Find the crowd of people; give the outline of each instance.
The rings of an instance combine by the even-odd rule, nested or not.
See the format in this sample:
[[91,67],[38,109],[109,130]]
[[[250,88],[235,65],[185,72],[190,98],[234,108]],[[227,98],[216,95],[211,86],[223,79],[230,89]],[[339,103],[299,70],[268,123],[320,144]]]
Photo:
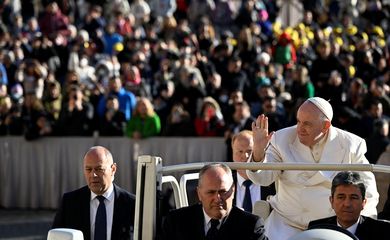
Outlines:
[[23,135],[30,140],[45,136],[91,136],[96,132],[102,136],[127,136],[133,138],[156,136],[224,136],[228,139],[240,130],[249,129],[247,120],[264,113],[268,116],[271,131],[295,124],[296,109],[308,97],[319,96],[330,100],[335,112],[333,125],[345,129],[366,139],[369,147],[369,161],[374,163],[389,142],[387,137],[388,119],[390,115],[389,80],[389,28],[387,23],[390,7],[386,1],[373,0],[359,1],[301,1],[303,8],[301,20],[292,26],[283,26],[278,17],[284,1],[242,0],[206,0],[162,0],[156,1],[134,0],[70,0],[12,1],[1,1],[0,45],[0,135]]
[[[246,161],[253,150],[252,161],[278,162],[301,162],[374,163],[387,161],[381,155],[389,145],[390,97],[390,37],[389,32],[390,4],[383,0],[343,1],[335,0],[296,0],[304,8],[296,17],[300,21],[289,26],[279,20],[286,1],[268,0],[2,0],[0,6],[0,136],[23,136],[28,140],[49,136],[119,136],[140,139],[155,136],[181,136],[226,137],[230,161]],[[164,223],[163,236],[167,239],[188,237],[188,224],[178,217],[197,213],[196,223],[202,229],[191,236],[220,234],[226,236],[233,234],[228,226],[243,221],[248,223],[241,232],[252,238],[276,239],[302,232],[313,219],[327,217],[341,206],[339,192],[348,190],[335,185],[334,174],[324,172],[240,171],[233,173],[224,165],[211,165],[201,170],[198,194],[201,204],[170,213]],[[135,197],[113,184],[116,166],[108,149],[97,147],[91,149],[84,158],[84,173],[88,186],[65,195],[53,226],[81,229],[86,236],[102,236],[106,239],[129,239],[132,231]],[[361,173],[367,189],[354,194],[358,216],[344,226],[359,235],[360,221],[370,222],[359,213],[375,216],[378,197],[373,173]],[[277,183],[278,191],[269,201],[274,210],[263,226],[262,220],[240,210],[234,205],[250,209],[255,201],[267,197],[266,189],[275,194],[273,182]],[[216,212],[210,204],[216,196],[224,196],[221,209]],[[120,215],[116,204],[127,205],[128,216]],[[319,210],[317,205],[328,206],[328,190],[332,187],[330,206]],[[389,185],[381,185],[380,196],[385,197]],[[338,216],[322,221],[345,223]],[[83,216],[79,223],[69,222],[75,216]],[[347,181],[341,184],[353,184],[361,178],[354,176],[353,183]],[[244,133],[241,140],[236,134],[245,130],[253,130]],[[102,226],[98,218],[100,213],[105,220]],[[214,225],[209,219],[218,219]],[[101,211],[105,203],[108,210]],[[75,204],[79,199],[83,205]]]

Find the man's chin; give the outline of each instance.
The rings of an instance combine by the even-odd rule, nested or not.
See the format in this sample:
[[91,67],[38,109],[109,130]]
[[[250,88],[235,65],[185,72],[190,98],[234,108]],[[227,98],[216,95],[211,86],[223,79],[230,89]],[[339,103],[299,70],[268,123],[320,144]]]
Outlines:
[[100,188],[101,188],[101,184],[99,183],[90,183],[89,185],[90,187],[95,189]]
[[227,211],[225,209],[221,208],[222,209],[217,209],[213,210],[213,218],[220,219],[221,219],[225,216],[227,215]]
[[94,186],[95,185],[90,185],[89,187],[91,191],[95,193],[95,194],[99,194],[98,195],[102,193],[102,189],[103,190],[101,186],[96,185]]

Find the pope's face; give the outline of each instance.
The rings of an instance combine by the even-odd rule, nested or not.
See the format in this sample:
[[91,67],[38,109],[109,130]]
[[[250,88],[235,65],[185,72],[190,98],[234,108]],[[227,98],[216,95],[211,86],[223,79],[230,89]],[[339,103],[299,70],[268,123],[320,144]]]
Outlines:
[[[305,102],[298,110],[297,115],[297,134],[299,139],[301,143],[309,147],[314,145],[319,142],[321,138],[325,135],[328,129],[327,125],[327,121],[321,118],[321,113],[319,109],[313,104],[309,102]],[[330,127],[330,122],[328,122],[328,123]]]

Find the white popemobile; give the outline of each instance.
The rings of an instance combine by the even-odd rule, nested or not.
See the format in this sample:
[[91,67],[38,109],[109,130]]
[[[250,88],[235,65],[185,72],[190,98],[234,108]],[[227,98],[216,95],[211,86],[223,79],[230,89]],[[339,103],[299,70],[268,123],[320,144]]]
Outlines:
[[[188,206],[187,186],[189,182],[198,179],[198,173],[184,173],[182,172],[194,171],[198,170],[211,162],[204,162],[183,164],[167,166],[162,165],[163,162],[161,158],[156,156],[145,155],[139,157],[138,161],[136,193],[136,209],[134,235],[134,240],[152,240],[157,238],[159,222],[162,216],[159,216],[159,204],[158,200],[161,193],[163,184],[168,184],[172,187],[175,205],[175,209]],[[315,171],[365,171],[386,173],[390,173],[390,166],[370,164],[307,164],[285,163],[258,163],[250,162],[246,163],[228,162],[223,162],[232,169],[265,170],[279,170],[292,171],[296,170]],[[344,240],[349,240],[353,239],[345,234],[336,230],[330,229],[312,229],[301,232],[288,240],[306,240],[316,239],[331,240],[335,239]],[[69,229],[54,229],[49,231],[48,240],[83,240],[82,234],[80,235],[77,230]],[[268,201],[257,201],[252,212],[266,219],[271,211]]]

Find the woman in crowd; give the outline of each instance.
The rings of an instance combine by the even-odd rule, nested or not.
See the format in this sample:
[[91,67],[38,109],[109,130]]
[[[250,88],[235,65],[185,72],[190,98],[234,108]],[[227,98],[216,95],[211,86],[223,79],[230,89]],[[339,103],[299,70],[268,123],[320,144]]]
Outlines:
[[159,116],[155,112],[153,106],[149,99],[144,97],[140,97],[137,102],[134,113],[127,125],[126,134],[129,138],[140,139],[159,135],[161,128],[160,120]]
[[216,100],[210,97],[204,98],[200,113],[195,119],[195,125],[196,135],[206,137],[213,136],[223,136],[225,125],[224,119],[219,105]]

